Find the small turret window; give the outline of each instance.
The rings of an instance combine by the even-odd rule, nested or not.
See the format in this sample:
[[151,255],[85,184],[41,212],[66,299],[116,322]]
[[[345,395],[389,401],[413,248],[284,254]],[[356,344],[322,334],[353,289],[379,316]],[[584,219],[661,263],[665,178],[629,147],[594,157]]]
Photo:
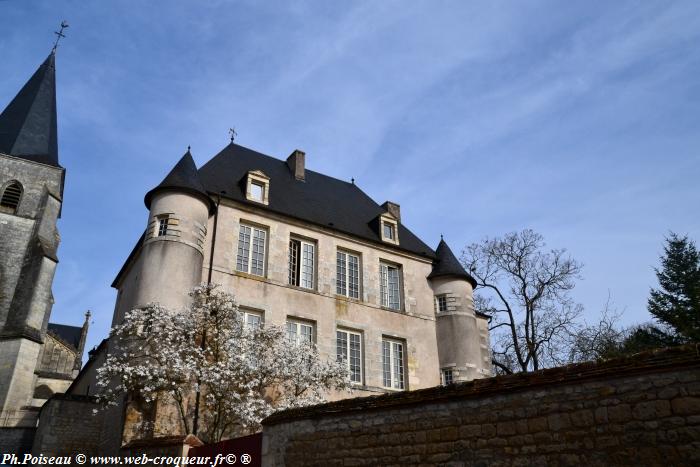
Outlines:
[[447,299],[447,295],[445,294],[441,294],[443,295],[437,295],[436,298],[437,311],[440,313],[449,311],[448,310]]
[[0,199],[0,211],[15,214],[19,205],[23,191],[22,185],[16,181],[11,181],[5,188]]

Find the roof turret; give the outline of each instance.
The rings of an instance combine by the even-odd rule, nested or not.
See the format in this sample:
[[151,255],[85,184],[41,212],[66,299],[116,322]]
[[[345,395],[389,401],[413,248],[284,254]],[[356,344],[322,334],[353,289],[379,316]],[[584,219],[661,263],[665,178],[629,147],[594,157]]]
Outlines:
[[477,283],[473,277],[467,273],[461,264],[445,241],[442,238],[436,250],[437,259],[433,264],[432,272],[428,275],[428,279],[432,279],[438,277],[453,276],[451,277],[462,278],[470,282],[473,288],[476,287]]
[[55,54],[53,50],[42,64],[0,115],[0,152],[21,158],[53,166],[60,167],[58,160],[56,99],[55,78]]
[[188,193],[200,197],[207,202],[210,212],[214,209],[214,203],[208,195],[199,178],[197,169],[189,149],[188,150],[161,183],[146,194],[144,200],[146,207],[150,209],[151,202],[155,194],[164,191],[178,191]]

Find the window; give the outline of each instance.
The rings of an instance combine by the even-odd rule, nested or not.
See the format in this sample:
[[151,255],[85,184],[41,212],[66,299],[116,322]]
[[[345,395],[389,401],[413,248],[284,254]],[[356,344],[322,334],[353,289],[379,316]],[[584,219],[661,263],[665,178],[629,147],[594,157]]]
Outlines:
[[314,289],[314,278],[315,244],[303,240],[291,239],[289,245],[289,284],[310,289]]
[[387,388],[398,389],[402,390],[405,389],[404,374],[404,342],[387,339],[383,339],[382,344],[383,385]]
[[383,234],[386,239],[394,240],[395,236],[394,231],[394,226],[391,224],[385,222],[384,224],[383,222]]
[[168,216],[162,216],[157,218],[157,236],[163,236],[167,235],[168,225]]
[[23,191],[22,185],[16,181],[11,181],[5,188],[0,199],[0,211],[16,214]]
[[443,369],[442,372],[442,381],[443,385],[448,385],[453,384],[453,370],[451,369]]
[[289,342],[297,344],[303,342],[314,343],[314,327],[313,323],[309,322],[293,320],[287,320],[287,335]]
[[385,307],[397,310],[401,310],[400,289],[400,270],[398,266],[380,263],[380,287],[381,305]]
[[398,230],[398,220],[392,215],[387,213],[379,216],[379,220],[380,234],[382,241],[399,245]]
[[337,268],[336,293],[351,298],[359,299],[359,256],[344,252],[338,250],[337,255]]
[[259,170],[256,170],[248,172],[246,180],[246,199],[267,205],[269,202],[269,185],[270,179],[266,174]]
[[441,295],[437,295],[436,297],[436,301],[437,311],[440,312],[446,312],[448,311],[447,302],[447,295],[443,294]]
[[251,189],[250,191],[251,199],[259,202],[263,202],[264,196],[265,184],[255,181],[251,182]]
[[345,363],[350,373],[350,381],[353,383],[362,383],[362,337],[360,333],[347,330],[342,330],[338,329],[336,333],[337,339],[337,361]]
[[252,330],[261,328],[262,326],[263,318],[262,313],[256,311],[248,310],[242,310],[243,318],[244,323],[246,327]]
[[265,270],[265,257],[266,231],[264,229],[243,224],[240,224],[236,269],[238,271],[260,276],[264,276]]

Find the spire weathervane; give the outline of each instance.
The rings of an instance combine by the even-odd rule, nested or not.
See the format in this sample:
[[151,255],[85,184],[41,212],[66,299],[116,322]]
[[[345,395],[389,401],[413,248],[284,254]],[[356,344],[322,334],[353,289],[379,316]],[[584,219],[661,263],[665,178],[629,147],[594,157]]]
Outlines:
[[233,127],[229,129],[230,139],[231,143],[233,143],[235,138],[236,137],[238,133],[235,131],[235,127]]
[[52,51],[54,54],[58,46],[60,39],[66,37],[64,33],[63,34],[64,29],[68,28],[69,26],[68,24],[65,20],[61,22],[59,31],[55,31],[54,33],[57,37],[54,44]]

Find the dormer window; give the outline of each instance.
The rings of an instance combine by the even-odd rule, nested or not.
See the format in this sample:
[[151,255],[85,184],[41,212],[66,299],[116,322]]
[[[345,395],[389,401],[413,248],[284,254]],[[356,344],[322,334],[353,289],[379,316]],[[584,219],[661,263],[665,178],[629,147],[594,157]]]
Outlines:
[[269,204],[269,177],[261,171],[257,170],[248,172],[246,184],[246,199],[266,205]]
[[394,225],[390,223],[387,222],[383,223],[383,237],[389,240],[394,240],[395,238]]
[[382,241],[399,245],[398,230],[398,223],[397,219],[393,216],[388,213],[380,216],[380,223],[381,237]]
[[264,198],[265,184],[255,181],[251,182],[251,200],[257,201],[262,203]]

